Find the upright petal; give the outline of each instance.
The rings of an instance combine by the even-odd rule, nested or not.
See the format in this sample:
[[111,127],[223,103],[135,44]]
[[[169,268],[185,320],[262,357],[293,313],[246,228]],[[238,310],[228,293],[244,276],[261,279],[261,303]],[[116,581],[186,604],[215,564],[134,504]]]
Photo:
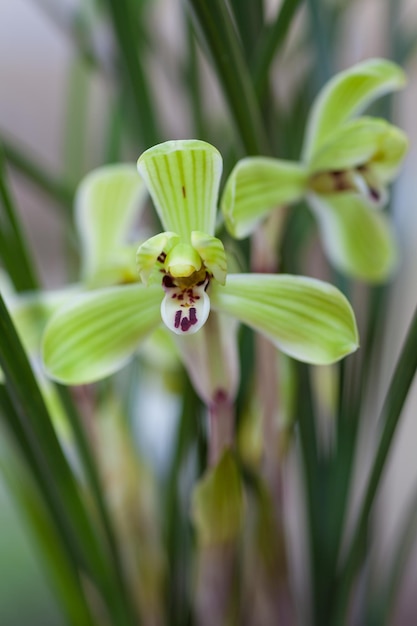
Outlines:
[[290,275],[244,274],[228,275],[226,286],[212,285],[210,295],[213,308],[233,316],[267,337],[283,352],[301,361],[316,364],[326,364],[338,361],[358,348],[358,337],[355,319],[351,306],[341,292],[331,285],[315,279]]
[[208,143],[197,140],[179,140],[166,142],[153,147],[144,152],[138,160],[138,169],[151,195],[164,228],[177,233],[184,239],[189,241],[191,231],[197,230],[214,235],[218,191],[222,170],[222,159],[220,153]]
[[372,210],[361,196],[349,193],[340,193],[327,195],[309,194],[308,201],[318,220],[323,246],[331,262],[341,271],[351,276],[365,281],[378,282],[386,280],[395,268],[397,256],[396,251],[396,245],[391,226],[385,214],[379,211]]
[[232,235],[237,238],[243,238],[252,233],[258,224],[272,209],[295,202],[300,199],[303,195],[307,181],[307,174],[304,168],[299,164],[265,157],[249,157],[239,161],[228,178],[221,202],[221,206],[227,228]]
[[135,220],[143,209],[146,196],[146,189],[133,164],[119,164],[105,166],[89,173],[82,181],[77,192],[75,210],[75,218],[82,249],[82,276],[87,279],[92,278],[100,270],[104,270],[113,264],[115,257],[115,252],[128,242],[130,231]]
[[405,154],[408,142],[404,133],[399,129],[384,120],[370,117],[361,117],[361,118],[349,121],[334,132],[313,157],[309,164],[310,173],[325,171],[343,170],[367,164],[375,164],[382,169],[384,167],[395,175]]
[[43,358],[47,374],[52,378],[66,384],[75,385],[93,382],[112,374],[125,364],[137,349],[139,342],[161,323],[159,308],[163,294],[160,286],[146,287],[139,285],[129,285],[124,287],[119,286],[87,293],[76,297],[56,313],[47,326],[43,340]]
[[385,59],[369,59],[354,66],[338,74],[325,85],[314,102],[309,118],[303,152],[303,159],[308,162],[326,140],[345,122],[365,109],[371,102],[384,94],[402,88],[405,83],[405,74],[399,66]]

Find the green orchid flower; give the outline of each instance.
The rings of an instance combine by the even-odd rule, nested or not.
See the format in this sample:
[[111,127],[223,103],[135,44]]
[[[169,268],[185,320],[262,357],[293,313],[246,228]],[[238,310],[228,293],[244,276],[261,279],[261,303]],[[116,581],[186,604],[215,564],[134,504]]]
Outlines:
[[380,281],[387,278],[396,265],[396,247],[390,222],[380,209],[388,200],[387,185],[395,178],[407,149],[407,138],[401,130],[381,119],[357,115],[377,97],[403,87],[405,80],[404,73],[396,64],[381,59],[371,59],[356,65],[331,79],[318,95],[312,107],[307,124],[301,164],[276,159],[259,157],[244,158],[236,165],[227,182],[221,204],[227,227],[233,236],[240,238],[247,237],[274,208],[291,204],[305,198],[316,216],[324,248],[332,264],[346,274],[368,281]]
[[287,275],[227,274],[226,256],[222,242],[215,237],[216,205],[222,169],[222,158],[214,147],[201,140],[167,141],[151,148],[138,159],[138,169],[152,198],[165,231],[144,242],[137,251],[137,265],[141,283],[116,286],[80,294],[58,311],[49,322],[43,340],[43,357],[46,370],[51,377],[68,384],[92,382],[113,373],[130,359],[144,339],[163,322],[176,335],[187,339],[201,330],[212,310],[232,317],[269,337],[280,349],[298,359],[313,363],[329,363],[340,359],[357,348],[358,342],[356,325],[352,309],[343,295],[332,286],[314,279]]

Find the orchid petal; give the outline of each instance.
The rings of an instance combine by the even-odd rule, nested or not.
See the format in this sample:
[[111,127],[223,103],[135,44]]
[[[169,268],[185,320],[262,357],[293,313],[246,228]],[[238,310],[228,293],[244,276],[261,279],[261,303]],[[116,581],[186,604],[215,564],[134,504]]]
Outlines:
[[222,159],[220,153],[208,143],[196,140],[179,140],[166,142],[153,147],[144,152],[138,160],[138,169],[151,195],[161,221],[165,229],[179,234],[184,240],[189,241],[191,231],[196,230],[214,234],[217,198],[222,169]]
[[[180,240],[177,234],[172,232],[164,232],[152,237],[139,246],[136,256],[136,261],[140,277],[143,283],[146,285],[151,274],[154,269],[159,257],[163,253],[167,254],[173,246],[175,246]],[[162,267],[164,259],[160,261]]]
[[118,286],[100,290],[77,296],[69,303],[57,311],[46,327],[42,347],[44,364],[47,374],[52,378],[66,384],[75,385],[93,382],[113,373],[129,360],[138,347],[139,342],[161,323],[159,309],[163,293],[160,286],[146,287],[136,284],[122,287]]
[[395,267],[396,263],[396,249],[395,240],[388,219],[382,212],[372,210],[365,200],[358,195],[350,193],[339,193],[326,196],[313,194],[309,194],[308,201],[318,220],[322,239],[323,245],[331,261],[337,268],[353,277],[367,281],[378,282],[387,279]]
[[333,133],[329,139],[314,156],[309,166],[310,172],[330,171],[343,170],[367,164],[374,160],[382,170],[385,166],[389,172],[395,174],[405,154],[407,146],[407,140],[404,133],[384,120],[367,117],[363,117],[347,122]]
[[385,59],[371,59],[357,64],[345,71],[338,74],[325,85],[314,102],[309,118],[303,152],[303,161],[310,161],[317,152],[338,128],[349,119],[357,115],[362,111],[373,101],[384,94],[400,89],[405,83],[405,74],[399,66]]
[[338,361],[358,348],[358,336],[354,315],[350,305],[341,292],[331,285],[315,279],[290,275],[244,274],[228,275],[226,286],[212,285],[209,293],[213,309],[229,314],[266,336],[283,352],[301,361],[316,364],[326,364]]
[[263,157],[251,157],[243,159],[237,163],[227,181],[221,202],[221,206],[227,228],[232,235],[237,238],[243,238],[252,233],[260,221],[274,208],[296,202],[303,196],[307,181],[307,172],[300,164]]
[[82,249],[82,276],[87,279],[93,279],[100,270],[110,269],[113,265],[117,250],[127,243],[134,221],[140,214],[143,209],[146,196],[146,189],[133,164],[116,164],[102,167],[93,171],[84,178],[77,191],[75,210],[75,218]]
[[193,231],[191,234],[191,243],[193,247],[198,253],[203,261],[206,268],[212,274],[216,280],[222,284],[225,282],[227,273],[227,261],[223,243],[217,238],[198,231]]

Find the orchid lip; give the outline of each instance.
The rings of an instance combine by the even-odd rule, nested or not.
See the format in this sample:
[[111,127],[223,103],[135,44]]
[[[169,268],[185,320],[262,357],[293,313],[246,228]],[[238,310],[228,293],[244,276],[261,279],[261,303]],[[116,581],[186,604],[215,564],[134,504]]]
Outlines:
[[193,285],[177,285],[175,279],[168,275],[164,276],[162,283],[165,292],[165,296],[161,304],[161,315],[164,322],[168,328],[178,335],[193,334],[199,330],[206,322],[210,312],[210,300],[206,292],[209,281],[208,275],[201,281]]

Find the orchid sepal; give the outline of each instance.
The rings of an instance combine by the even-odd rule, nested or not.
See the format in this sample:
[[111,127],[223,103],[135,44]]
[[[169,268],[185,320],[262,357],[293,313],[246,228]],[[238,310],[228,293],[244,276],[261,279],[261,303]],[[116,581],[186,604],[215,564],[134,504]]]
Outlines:
[[359,344],[358,335],[354,314],[350,305],[342,293],[330,284],[314,279],[300,276],[256,274],[229,275],[225,287],[215,284],[210,286],[209,294],[213,309],[230,315],[269,338],[280,350],[298,360],[318,365],[335,362],[356,350]]
[[176,232],[184,242],[189,241],[191,232],[195,230],[210,234],[214,234],[217,207],[216,203],[222,170],[222,159],[218,150],[206,142],[195,140],[177,140],[159,144],[145,151],[138,159],[137,167],[152,197],[156,209],[163,225],[166,230]]

